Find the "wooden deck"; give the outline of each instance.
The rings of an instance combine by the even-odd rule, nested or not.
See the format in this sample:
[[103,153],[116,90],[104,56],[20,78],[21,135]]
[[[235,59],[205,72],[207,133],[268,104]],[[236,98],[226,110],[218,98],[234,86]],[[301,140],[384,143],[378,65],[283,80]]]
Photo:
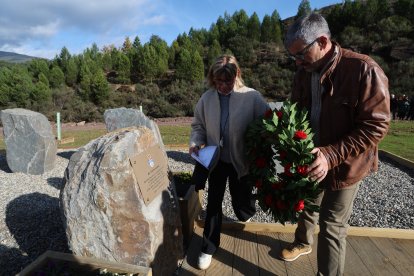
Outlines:
[[[196,268],[197,259],[201,245],[203,228],[197,226],[194,233],[179,275],[217,275],[221,276],[230,275],[298,275],[302,276],[315,275],[317,271],[316,252],[316,243],[313,247],[312,253],[301,257],[293,262],[285,262],[277,258],[281,249],[294,238],[293,234],[294,226],[287,227],[261,224],[261,225],[237,223],[231,226],[223,225],[220,247],[214,256],[211,266],[204,272]],[[395,275],[414,275],[414,230],[377,229],[361,228],[351,228],[349,232],[346,257],[345,275],[356,275],[360,276],[371,275],[384,275],[388,276]]]

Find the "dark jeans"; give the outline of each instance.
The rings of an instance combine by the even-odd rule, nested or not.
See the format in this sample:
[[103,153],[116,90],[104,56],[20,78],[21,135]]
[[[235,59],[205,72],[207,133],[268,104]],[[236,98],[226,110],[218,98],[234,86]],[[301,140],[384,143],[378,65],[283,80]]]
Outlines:
[[232,164],[231,164],[220,161],[218,163],[209,176],[209,183],[206,215],[203,236],[202,252],[209,254],[213,254],[219,246],[220,242],[220,236],[222,221],[222,203],[226,187],[227,179],[229,180],[229,189],[232,200],[233,209],[237,217],[241,221],[246,221],[256,213],[255,205],[255,201],[252,195],[252,187],[247,183],[245,178],[238,179],[237,173]]

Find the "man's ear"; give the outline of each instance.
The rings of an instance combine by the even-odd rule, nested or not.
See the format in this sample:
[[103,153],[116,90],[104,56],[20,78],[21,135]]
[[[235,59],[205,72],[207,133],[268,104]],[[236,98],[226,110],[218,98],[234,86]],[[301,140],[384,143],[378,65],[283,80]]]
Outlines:
[[318,45],[322,48],[320,49],[325,49],[328,44],[328,38],[324,35],[320,36],[318,39],[318,43],[317,41]]

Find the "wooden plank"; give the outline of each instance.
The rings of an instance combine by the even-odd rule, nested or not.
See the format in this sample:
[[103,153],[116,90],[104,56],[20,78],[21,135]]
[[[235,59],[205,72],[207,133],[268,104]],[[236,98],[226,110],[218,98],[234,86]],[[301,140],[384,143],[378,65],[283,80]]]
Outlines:
[[379,155],[385,156],[391,159],[399,164],[408,168],[409,169],[414,169],[414,162],[412,161],[384,150],[379,150]]
[[[393,239],[379,238],[370,238],[377,247],[381,249],[382,254],[387,258],[402,275],[412,275],[414,272],[414,257],[410,254],[414,249],[414,243],[411,248],[403,248],[400,243],[396,243]],[[405,244],[408,241],[404,241]]]
[[[290,262],[285,262],[288,276],[289,275],[299,275],[303,276],[310,275],[315,275],[311,262],[309,258],[309,253],[308,255],[302,256],[297,259],[297,260]],[[280,233],[279,235],[281,242],[281,246],[282,248],[286,247],[289,243],[293,242],[294,238],[294,234],[292,233]]]
[[233,271],[233,275],[259,275],[258,259],[257,248],[257,239],[255,233],[242,231],[238,231],[234,237],[235,241],[234,254]]
[[216,252],[213,256],[212,264],[206,271],[206,275],[210,275],[214,276],[221,275],[232,275],[232,271],[234,255],[234,231],[230,231],[226,230],[227,231],[222,231],[220,238],[220,246]]
[[270,276],[276,275],[283,276],[287,275],[286,266],[284,261],[279,258],[279,254],[281,250],[281,247],[279,239],[279,234],[270,232],[257,232],[258,252],[258,265],[260,269],[259,275],[264,276]]
[[21,272],[16,275],[20,276],[24,276],[28,275],[32,273],[36,270],[40,268],[45,262],[49,255],[49,252],[47,251],[41,255],[37,258],[30,264],[24,268]]
[[309,259],[311,265],[315,276],[318,271],[317,258],[317,250],[318,240],[318,236],[316,233],[313,237],[312,253],[311,251],[311,253],[307,255]]
[[[221,247],[214,256],[212,264],[205,274],[210,275],[283,275],[315,275],[317,268],[316,258],[317,254],[317,236],[313,247],[313,252],[293,262],[284,262],[278,259],[278,255],[281,249],[294,239],[293,233],[283,233],[265,232],[254,233],[224,230],[221,237]],[[414,240],[403,239],[373,238],[354,236],[348,236],[345,270],[345,275],[411,275],[414,270]],[[192,240],[190,248],[194,248],[194,242],[198,243],[196,252],[190,249],[188,253],[194,257],[194,266],[191,270],[187,268],[187,264],[183,264],[183,268],[188,270],[179,275],[204,275],[204,272],[195,268],[197,259],[201,245],[202,229],[196,227],[198,238]],[[256,234],[257,250],[254,250]],[[255,253],[258,259],[255,264]],[[260,272],[254,269],[256,265]],[[373,229],[368,229],[371,234]]]
[[400,274],[386,256],[382,255],[382,250],[375,245],[371,239],[364,237],[353,237],[352,239],[348,239],[348,241],[351,245],[355,251],[362,260],[372,275],[400,275]]
[[387,238],[406,239],[413,240],[414,238],[414,230],[409,229],[405,229],[383,228],[361,227],[350,227],[348,230],[348,236],[355,236],[370,237]]
[[370,275],[370,273],[368,269],[355,250],[350,243],[349,240],[355,238],[347,236],[347,242],[346,255],[345,262],[344,275],[347,276],[353,276]]
[[186,257],[178,274],[182,276],[205,275],[205,271],[204,271],[197,269],[197,263],[198,257],[200,253],[202,242],[202,237],[203,229],[198,227],[196,227],[193,234],[190,244],[187,250]]
[[[236,222],[223,222],[222,228],[232,230],[238,231],[263,232],[291,233],[295,232],[297,225],[295,224],[288,224],[284,225],[277,223],[256,223],[248,222],[250,223]],[[414,230],[410,229],[379,228],[365,227],[354,227],[350,226],[348,230],[348,236],[360,236],[377,237],[381,237],[403,239],[407,239],[414,240]],[[196,220],[197,224],[200,228],[204,226],[204,222],[201,220]],[[315,234],[319,233],[319,228],[318,225],[315,229]]]
[[73,137],[67,137],[69,138],[64,138],[60,140],[58,140],[59,145],[60,144],[64,144],[73,143],[75,142],[75,138]]
[[186,195],[183,197],[179,197],[178,202],[179,200],[180,214],[182,225],[183,239],[184,247],[186,248],[188,247],[194,230],[194,222],[200,211],[202,207],[199,200],[199,196],[194,190],[194,185],[191,185],[187,191]]
[[414,240],[409,240],[393,239],[393,243],[394,242],[400,247],[404,250],[405,254],[410,255],[410,258],[414,258]]
[[18,274],[21,276],[30,275],[36,270],[42,267],[46,261],[61,261],[75,264],[80,266],[84,265],[85,269],[91,270],[105,268],[112,272],[123,273],[139,273],[139,275],[152,275],[152,271],[151,268],[128,264],[111,261],[104,260],[91,257],[77,256],[72,254],[53,251],[47,251],[43,254],[31,264]]

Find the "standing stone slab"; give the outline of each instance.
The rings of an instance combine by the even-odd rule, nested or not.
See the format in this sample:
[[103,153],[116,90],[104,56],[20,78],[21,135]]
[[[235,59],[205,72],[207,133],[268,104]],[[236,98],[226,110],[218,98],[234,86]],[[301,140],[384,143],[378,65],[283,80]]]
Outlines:
[[127,128],[109,133],[92,141],[73,154],[65,172],[64,187],[61,191],[60,199],[64,222],[70,249],[77,255],[88,256],[153,268],[154,275],[172,275],[177,266],[177,262],[183,257],[183,241],[177,196],[170,183],[168,187],[152,200],[149,204],[145,205],[132,167],[128,158],[138,155],[158,143],[151,131],[145,127]]
[[269,105],[272,110],[276,109],[278,110],[282,108],[283,106],[283,102],[268,102]]
[[20,172],[37,175],[45,172],[53,168],[55,162],[57,150],[56,140],[49,122],[43,114],[24,109],[16,108],[14,109],[8,109],[1,111],[0,115],[3,126],[4,138],[6,149],[7,163],[12,172]]
[[104,118],[107,130],[110,132],[119,129],[127,127],[137,126],[145,126],[153,131],[155,137],[158,143],[164,148],[163,142],[160,133],[158,126],[154,121],[149,119],[144,113],[139,110],[135,109],[122,107],[123,108],[109,109],[104,112]]

